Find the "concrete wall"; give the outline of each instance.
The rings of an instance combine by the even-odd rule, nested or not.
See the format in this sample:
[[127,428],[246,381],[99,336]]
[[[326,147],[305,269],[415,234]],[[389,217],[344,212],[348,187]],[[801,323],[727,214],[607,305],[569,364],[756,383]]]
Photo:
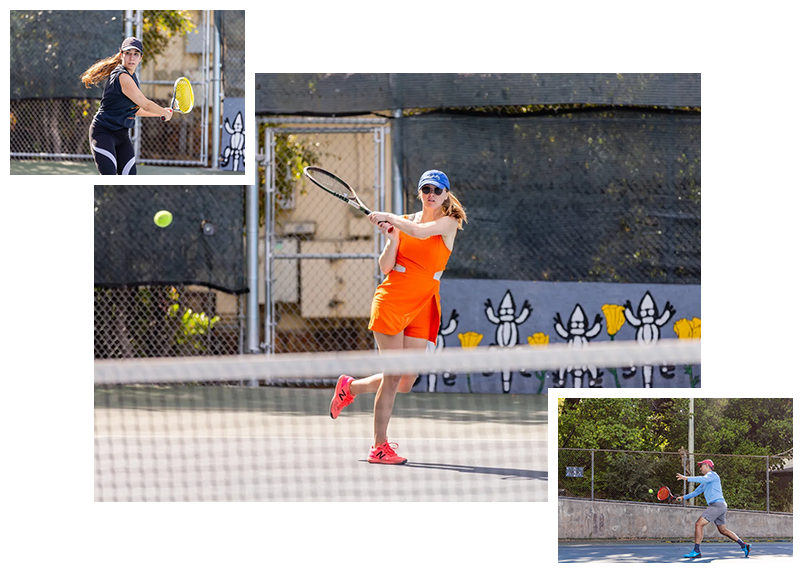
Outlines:
[[[559,517],[558,538],[566,539],[692,538],[695,524],[705,507],[684,507],[679,505],[635,503],[605,502],[561,498],[558,505]],[[792,538],[793,515],[729,510],[726,516],[726,526],[746,541],[752,538]],[[705,527],[704,538],[722,537],[712,523]]]

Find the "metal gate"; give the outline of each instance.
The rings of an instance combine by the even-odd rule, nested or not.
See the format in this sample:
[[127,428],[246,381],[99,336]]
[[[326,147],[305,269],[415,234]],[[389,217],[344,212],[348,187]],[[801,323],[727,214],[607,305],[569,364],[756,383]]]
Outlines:
[[260,227],[265,236],[260,242],[266,254],[264,292],[260,288],[260,306],[264,305],[264,346],[267,353],[322,352],[374,349],[374,342],[367,327],[373,293],[382,276],[377,262],[385,241],[376,227],[361,213],[316,187],[303,176],[303,166],[317,165],[338,175],[351,184],[365,204],[372,210],[385,210],[388,172],[385,141],[389,129],[383,119],[262,118],[265,129],[263,154],[266,159],[265,225]]

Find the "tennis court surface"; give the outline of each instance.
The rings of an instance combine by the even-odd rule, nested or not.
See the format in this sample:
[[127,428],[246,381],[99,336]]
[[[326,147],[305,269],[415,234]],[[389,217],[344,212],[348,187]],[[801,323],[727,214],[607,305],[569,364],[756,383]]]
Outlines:
[[564,563],[586,564],[591,563],[679,563],[686,562],[707,563],[743,560],[753,562],[790,562],[792,558],[792,541],[763,542],[759,541],[746,541],[752,545],[749,557],[745,558],[744,553],[735,542],[708,542],[704,540],[701,549],[702,556],[695,559],[683,558],[693,547],[693,542],[689,541],[678,542],[654,541],[624,542],[559,542],[558,561]]
[[367,457],[372,440],[373,395],[361,395],[334,420],[327,414],[334,388],[258,387],[184,384],[180,385],[95,385],[95,501],[547,501],[547,396],[412,392],[398,395],[389,431],[390,440],[399,443],[398,453],[410,460],[403,466],[368,464]]
[[[10,175],[99,175],[94,163],[90,161],[21,161],[11,160],[10,165]],[[199,167],[163,165],[137,165],[137,175],[243,175],[243,172],[216,170]]]

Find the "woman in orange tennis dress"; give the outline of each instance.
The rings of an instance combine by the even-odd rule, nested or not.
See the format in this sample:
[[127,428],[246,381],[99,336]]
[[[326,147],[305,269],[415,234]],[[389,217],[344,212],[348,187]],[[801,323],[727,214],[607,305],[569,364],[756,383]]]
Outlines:
[[[451,192],[448,178],[442,171],[430,170],[421,175],[418,186],[418,196],[422,204],[422,210],[412,215],[401,216],[382,212],[374,212],[368,216],[388,240],[379,260],[380,267],[386,278],[377,289],[372,303],[369,329],[373,331],[379,351],[409,349],[425,350],[428,342],[435,343],[441,323],[441,314],[439,288],[441,275],[452,251],[456,234],[467,220],[465,212],[458,200]],[[396,454],[397,443],[388,443],[387,430],[397,392],[409,393],[417,375],[386,375],[379,373],[366,378],[356,380],[346,374],[339,377],[330,407],[330,416],[334,419],[358,394],[376,393],[374,408],[374,441],[368,457],[368,463],[403,464],[408,460]]]

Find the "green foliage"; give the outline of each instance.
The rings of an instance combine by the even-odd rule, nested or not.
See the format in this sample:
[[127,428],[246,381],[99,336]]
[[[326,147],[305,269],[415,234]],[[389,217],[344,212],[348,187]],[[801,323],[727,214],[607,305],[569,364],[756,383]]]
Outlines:
[[654,399],[593,399],[559,400],[559,447],[637,450],[663,450],[667,444],[664,435],[667,424],[665,410],[671,403]]
[[[319,142],[312,142],[307,138],[302,138],[296,135],[284,133],[277,133],[274,140],[274,154],[276,159],[275,188],[275,198],[277,202],[290,197],[298,181],[302,181],[301,194],[306,192],[303,169],[308,166],[318,164],[323,154],[319,147]],[[264,225],[266,212],[264,202],[264,194],[259,194],[259,224]],[[267,175],[264,166],[259,166],[259,188],[265,188]],[[258,141],[261,146],[265,139],[265,129],[271,125],[263,123],[259,125]]]
[[192,21],[192,16],[189,10],[144,10],[143,15],[143,42],[145,50],[142,62],[144,64],[153,60],[163,53],[172,37],[176,35],[186,35],[192,33],[197,33],[197,27]]
[[175,335],[175,343],[179,345],[184,345],[188,344],[197,350],[203,351],[207,350],[205,343],[206,338],[214,326],[220,319],[218,316],[210,317],[203,312],[199,313],[188,307],[184,308],[182,312],[179,302],[179,292],[175,289],[170,289],[169,296],[172,301],[167,310],[167,316],[171,318],[178,318],[180,323]]

